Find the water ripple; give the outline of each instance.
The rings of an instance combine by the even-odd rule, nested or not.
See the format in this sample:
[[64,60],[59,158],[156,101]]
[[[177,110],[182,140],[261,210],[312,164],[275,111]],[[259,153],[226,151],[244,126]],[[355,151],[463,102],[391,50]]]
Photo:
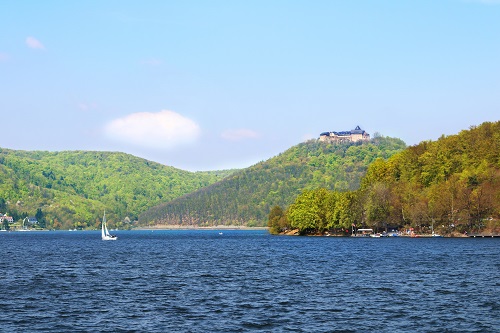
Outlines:
[[216,231],[170,231],[140,232],[120,232],[118,242],[102,242],[96,232],[1,233],[0,240],[3,255],[0,259],[0,278],[3,288],[0,300],[0,331],[81,332],[395,332],[493,332],[500,327],[500,265],[499,239],[373,239],[273,237],[264,232],[226,231],[222,237]]

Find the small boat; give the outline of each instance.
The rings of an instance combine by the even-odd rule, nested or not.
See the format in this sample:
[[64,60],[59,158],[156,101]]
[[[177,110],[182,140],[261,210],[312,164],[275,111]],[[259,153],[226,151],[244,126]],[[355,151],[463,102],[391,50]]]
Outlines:
[[374,233],[373,229],[362,228],[355,230],[353,228],[353,232],[352,236],[355,237],[376,237],[371,235],[374,235]]
[[104,213],[101,231],[102,236],[102,240],[116,240],[117,238],[117,236],[115,235],[111,235],[108,230],[106,221],[105,212]]

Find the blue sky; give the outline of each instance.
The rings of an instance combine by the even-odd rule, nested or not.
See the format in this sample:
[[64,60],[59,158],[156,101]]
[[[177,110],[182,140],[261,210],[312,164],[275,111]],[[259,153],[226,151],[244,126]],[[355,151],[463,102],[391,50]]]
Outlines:
[[321,132],[350,130],[359,125],[368,132],[400,138],[410,145],[458,132],[483,122],[500,120],[500,0],[343,1],[327,0],[177,1],[12,1],[0,0],[0,109],[3,132],[0,147],[24,150],[94,150],[119,151],[190,171],[246,167],[270,158],[307,139],[318,137]]

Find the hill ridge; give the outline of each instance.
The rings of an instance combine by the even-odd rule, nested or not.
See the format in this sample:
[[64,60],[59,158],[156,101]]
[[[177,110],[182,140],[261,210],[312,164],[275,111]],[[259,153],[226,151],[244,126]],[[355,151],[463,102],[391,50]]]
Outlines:
[[228,175],[234,171],[194,172],[186,171],[121,152],[93,151],[59,151],[55,152],[16,150],[0,148],[0,213],[8,213],[18,220],[26,216],[34,216],[39,208],[43,211],[47,228],[91,228],[99,223],[104,209],[108,212],[111,224],[123,227],[130,227],[123,222],[137,220],[139,213],[151,206],[169,200],[210,184]]
[[361,178],[370,163],[377,158],[387,158],[407,147],[402,140],[379,136],[368,141],[329,143],[314,139],[294,146],[274,157],[233,174],[229,177],[207,187],[151,208],[139,216],[140,225],[163,224],[177,224],[189,226],[201,226],[223,224],[258,226],[264,226],[271,206],[277,205],[288,205],[303,189],[321,187],[338,190],[347,190],[359,187]]

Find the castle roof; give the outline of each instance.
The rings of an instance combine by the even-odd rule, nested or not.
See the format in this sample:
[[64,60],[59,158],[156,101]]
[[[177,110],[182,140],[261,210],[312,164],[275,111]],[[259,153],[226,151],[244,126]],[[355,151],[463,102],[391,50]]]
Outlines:
[[360,128],[360,126],[357,126],[355,129],[350,131],[353,134],[363,134],[365,131]]
[[357,127],[353,130],[349,131],[342,131],[338,132],[334,131],[326,132],[321,133],[320,136],[329,136],[332,134],[336,135],[337,136],[348,136],[354,134],[363,134],[366,132],[359,127],[361,126],[355,126]]

